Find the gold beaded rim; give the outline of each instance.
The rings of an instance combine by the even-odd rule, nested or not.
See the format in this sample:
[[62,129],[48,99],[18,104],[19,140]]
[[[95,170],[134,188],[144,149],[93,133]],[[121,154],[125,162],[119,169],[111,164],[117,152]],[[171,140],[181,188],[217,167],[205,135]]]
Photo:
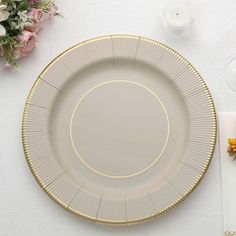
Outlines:
[[236,232],[230,231],[228,231],[224,233],[224,236],[236,236]]

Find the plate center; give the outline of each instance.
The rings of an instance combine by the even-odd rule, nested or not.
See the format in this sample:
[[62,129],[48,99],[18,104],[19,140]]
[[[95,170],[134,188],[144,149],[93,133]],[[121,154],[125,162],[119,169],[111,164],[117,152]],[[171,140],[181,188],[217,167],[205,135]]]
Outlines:
[[169,122],[167,113],[164,105],[156,93],[155,95],[149,88],[135,82],[124,80],[113,80],[98,85],[92,88],[81,97],[76,104],[71,117],[70,128],[71,143],[77,156],[83,164],[96,173],[107,177],[116,178],[126,178],[140,174],[152,167],[160,159],[168,141],[169,133]]

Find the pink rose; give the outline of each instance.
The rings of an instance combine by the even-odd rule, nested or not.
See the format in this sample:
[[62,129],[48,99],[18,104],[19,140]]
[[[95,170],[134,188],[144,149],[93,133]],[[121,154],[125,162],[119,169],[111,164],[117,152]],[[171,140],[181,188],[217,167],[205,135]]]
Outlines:
[[35,33],[39,32],[42,28],[42,23],[44,18],[44,14],[42,9],[39,9],[33,8],[28,12],[28,16],[31,17],[32,21],[33,21],[31,26],[29,26],[25,29],[28,31],[35,32]]
[[38,22],[42,22],[44,17],[44,13],[42,9],[33,8],[28,12],[28,16],[32,18],[33,21]]
[[25,30],[36,33],[38,33],[43,27],[41,22],[33,22],[31,26],[26,27]]
[[48,12],[49,16],[51,17],[52,16],[56,16],[57,15],[58,7],[54,4],[56,3],[52,3]]
[[28,1],[30,5],[31,6],[36,4],[40,2],[42,0],[28,0]]
[[3,68],[6,70],[8,70],[12,68],[12,67],[9,63],[5,63],[7,64],[4,64]]
[[18,59],[27,56],[36,46],[37,37],[36,34],[29,31],[24,30],[21,35],[19,35],[17,36],[17,40],[19,44],[18,48],[15,49],[14,52],[15,59]]

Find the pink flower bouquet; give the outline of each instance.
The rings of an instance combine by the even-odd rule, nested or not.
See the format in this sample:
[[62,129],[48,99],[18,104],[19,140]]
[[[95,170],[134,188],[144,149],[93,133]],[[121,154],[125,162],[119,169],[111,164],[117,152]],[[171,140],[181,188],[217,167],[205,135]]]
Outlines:
[[57,11],[58,9],[53,0],[0,0],[0,57],[3,57],[7,65],[17,65],[16,61],[21,58],[26,56],[35,48],[37,40],[37,34],[42,28],[45,19],[48,18],[59,15]]

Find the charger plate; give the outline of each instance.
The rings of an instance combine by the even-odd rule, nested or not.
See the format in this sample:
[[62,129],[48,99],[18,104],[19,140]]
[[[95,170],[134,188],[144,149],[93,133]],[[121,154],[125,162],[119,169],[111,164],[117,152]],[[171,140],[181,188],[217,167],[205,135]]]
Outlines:
[[213,101],[205,83],[199,74],[190,63],[175,51],[157,41],[137,36],[115,35],[96,38],[79,44],[65,51],[49,64],[39,76],[32,89],[26,102],[23,120],[23,145],[27,161],[34,176],[45,192],[63,207],[79,215],[98,222],[117,224],[129,224],[141,222],[160,215],[182,202],[197,186],[205,173],[212,157],[216,139],[216,116]]

